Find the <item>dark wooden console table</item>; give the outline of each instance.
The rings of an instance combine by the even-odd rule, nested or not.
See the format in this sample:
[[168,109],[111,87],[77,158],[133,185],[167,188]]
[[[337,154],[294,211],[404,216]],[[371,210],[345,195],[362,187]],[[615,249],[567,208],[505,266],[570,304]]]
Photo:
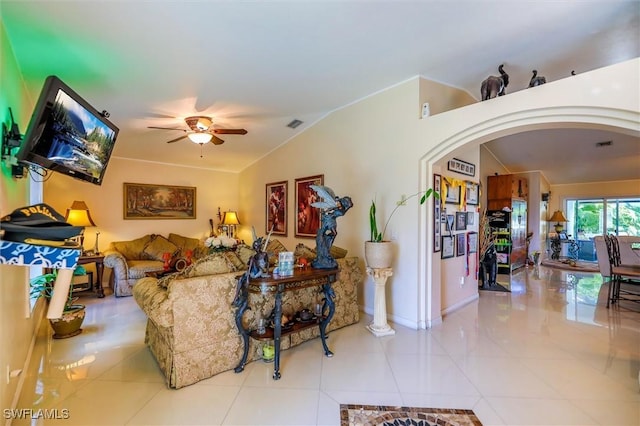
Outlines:
[[[236,307],[236,324],[243,339],[244,349],[242,358],[234,371],[238,373],[243,371],[247,361],[249,346],[249,337],[259,340],[274,340],[274,347],[275,351],[273,380],[277,380],[281,378],[280,367],[280,345],[281,337],[314,326],[319,326],[320,335],[325,355],[329,357],[333,356],[326,343],[326,329],[334,314],[335,310],[334,298],[335,294],[332,285],[336,280],[339,269],[317,269],[309,268],[301,269],[295,268],[293,276],[284,277],[272,276],[261,278],[254,278],[243,284],[242,279],[238,280],[239,286],[234,303]],[[321,286],[324,296],[324,301],[320,317],[313,321],[302,323],[295,323],[292,327],[282,330],[282,296],[284,292],[293,291],[312,286]],[[274,320],[273,329],[268,329],[265,334],[260,335],[254,330],[245,329],[242,322],[243,313],[248,309],[248,293],[257,293],[275,297]]]
[[82,265],[86,264],[95,263],[96,267],[96,284],[94,288],[92,278],[92,289],[94,289],[99,299],[105,297],[103,288],[102,284],[104,267],[104,255],[99,253],[83,255],[80,256],[77,262],[78,265]]

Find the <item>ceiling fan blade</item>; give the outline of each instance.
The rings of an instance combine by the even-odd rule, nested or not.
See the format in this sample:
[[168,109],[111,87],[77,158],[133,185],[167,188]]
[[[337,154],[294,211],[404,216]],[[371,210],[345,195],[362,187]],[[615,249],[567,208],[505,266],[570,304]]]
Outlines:
[[247,130],[243,129],[215,129],[214,128],[213,133],[218,134],[226,134],[243,135],[247,134]]
[[173,143],[181,140],[187,137],[187,135],[182,135],[184,136],[181,136],[177,138],[167,141],[167,143]]
[[216,145],[220,145],[224,143],[225,141],[221,139],[214,135],[212,135],[211,143],[215,144]]
[[149,126],[146,128],[152,129],[169,130],[177,130],[186,132],[186,130],[182,128],[171,128],[163,127]]

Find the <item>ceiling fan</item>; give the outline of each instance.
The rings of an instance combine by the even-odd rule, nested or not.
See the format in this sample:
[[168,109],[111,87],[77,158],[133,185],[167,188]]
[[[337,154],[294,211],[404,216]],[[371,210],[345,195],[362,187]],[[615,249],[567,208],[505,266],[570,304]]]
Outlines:
[[216,134],[224,134],[243,135],[247,134],[247,130],[243,129],[217,129],[213,128],[213,122],[211,117],[203,116],[191,116],[184,119],[189,128],[188,130],[183,128],[174,128],[150,126],[147,127],[151,129],[172,130],[176,130],[184,132],[185,134],[177,138],[167,141],[167,143],[174,143],[188,137],[193,142],[202,145],[209,142],[219,145],[223,144],[224,140],[220,139]]

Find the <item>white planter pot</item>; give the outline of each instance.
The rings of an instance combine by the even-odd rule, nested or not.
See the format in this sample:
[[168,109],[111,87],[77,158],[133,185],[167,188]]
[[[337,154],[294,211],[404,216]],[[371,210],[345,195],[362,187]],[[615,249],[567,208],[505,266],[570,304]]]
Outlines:
[[389,241],[377,242],[365,241],[365,259],[368,267],[377,269],[382,268],[387,268],[391,267],[393,259],[393,244]]

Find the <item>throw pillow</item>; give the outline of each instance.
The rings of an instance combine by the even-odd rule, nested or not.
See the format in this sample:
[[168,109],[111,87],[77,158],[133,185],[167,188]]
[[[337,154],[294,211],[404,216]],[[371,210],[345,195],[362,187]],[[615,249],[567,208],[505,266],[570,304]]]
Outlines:
[[347,250],[336,246],[332,246],[330,249],[330,254],[334,259],[345,258],[347,254]]
[[171,259],[179,252],[179,248],[173,243],[164,237],[160,235],[156,235],[152,240],[148,242],[143,251],[147,258],[155,260],[163,261],[163,253],[170,253]]
[[271,239],[268,243],[265,251],[269,254],[268,255],[270,265],[274,265],[278,263],[278,257],[279,253],[287,251],[286,247],[277,239]]
[[233,264],[225,257],[224,253],[214,253],[199,259],[183,271],[184,277],[195,277],[207,275],[212,275],[237,271]]
[[248,267],[248,264],[250,259],[255,253],[255,252],[252,248],[245,244],[240,244],[236,249],[236,253],[243,263],[244,264],[244,268]]
[[192,259],[196,259],[205,256],[208,252],[208,248],[204,246],[204,243],[200,240],[196,238],[191,238],[172,233],[169,233],[168,240],[175,244],[179,248],[179,252],[176,256],[186,257],[186,250],[192,250]]
[[296,246],[294,253],[295,263],[299,265],[299,258],[306,258],[308,261],[312,261],[316,256],[315,250],[308,247],[302,243],[301,243]]
[[143,252],[146,246],[152,238],[152,234],[149,234],[137,239],[129,241],[125,241],[113,242],[111,244],[113,248],[124,256],[128,260],[140,260],[144,258]]
[[226,257],[227,260],[231,262],[236,269],[237,270],[241,270],[245,269],[249,266],[248,265],[242,261],[242,260],[235,251],[226,251],[221,253]]

